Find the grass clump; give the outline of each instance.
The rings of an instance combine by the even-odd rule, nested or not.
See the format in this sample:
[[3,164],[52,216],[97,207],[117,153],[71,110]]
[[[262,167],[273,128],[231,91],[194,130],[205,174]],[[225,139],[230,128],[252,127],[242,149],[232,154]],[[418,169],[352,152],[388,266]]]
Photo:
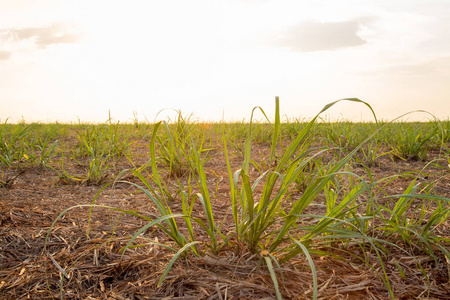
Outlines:
[[28,139],[28,135],[34,124],[25,124],[25,122],[22,122],[16,125],[7,124],[8,119],[2,124],[0,126],[0,163],[4,166],[8,167],[13,166],[14,162],[18,164],[29,159],[29,155],[28,155],[30,143]]

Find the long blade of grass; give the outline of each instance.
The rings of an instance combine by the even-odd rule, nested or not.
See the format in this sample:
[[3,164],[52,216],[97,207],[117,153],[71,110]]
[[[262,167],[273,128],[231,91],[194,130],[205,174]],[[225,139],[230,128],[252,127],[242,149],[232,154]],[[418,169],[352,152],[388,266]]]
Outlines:
[[279,98],[278,95],[275,99],[275,119],[273,136],[272,140],[271,153],[271,162],[273,162],[275,158],[275,155],[278,138],[279,133],[280,129],[280,111]]
[[223,135],[224,147],[226,161],[229,178],[230,191],[231,199],[232,210],[235,228],[236,238],[240,241],[239,226],[240,220],[238,212],[238,205],[237,186],[235,185],[229,160],[227,148],[227,142],[225,138],[225,135]]
[[125,247],[121,248],[120,251],[123,251],[122,258],[125,253],[125,251],[129,248],[132,243],[138,236],[144,232],[149,228],[165,220],[173,218],[181,217],[185,217],[185,215],[181,214],[172,214],[170,215],[166,215],[158,218],[150,222],[144,226],[139,229],[131,238]]
[[[90,207],[88,217],[88,221],[86,233],[87,239],[89,239],[90,224],[91,222],[92,208],[94,207]],[[112,184],[110,183],[102,187],[96,194],[91,203],[93,205],[94,205],[97,199],[103,190],[104,190],[109,186]]]
[[274,285],[274,287],[276,294],[278,300],[282,300],[283,299],[279,289],[278,281],[276,275],[276,274],[271,261],[272,258],[268,256],[265,256],[264,258],[266,262],[270,275]]
[[195,241],[187,244],[178,251],[169,262],[165,270],[158,283],[158,287],[160,287],[164,280],[174,263],[182,253],[183,253],[191,247],[195,245],[200,243],[199,241]]
[[294,242],[301,248],[307,259],[310,267],[311,269],[313,280],[313,299],[316,300],[317,300],[318,294],[318,286],[317,273],[315,267],[314,262],[312,258],[309,253],[308,249],[300,242],[297,240],[293,239]]
[[247,174],[249,173],[250,155],[251,150],[252,134],[252,128],[254,112],[258,109],[262,112],[262,113],[268,122],[269,120],[263,109],[261,107],[257,106],[252,109],[252,110],[249,127],[248,128],[248,133],[245,147],[244,160],[242,164],[242,168]]
[[214,251],[218,250],[217,249],[217,241],[215,232],[216,228],[214,221],[214,217],[212,209],[211,201],[210,197],[206,178],[206,174],[204,170],[203,165],[198,152],[192,140],[191,145],[193,149],[193,154],[192,156],[194,160],[195,164],[195,169],[198,175],[198,180],[196,176],[196,179],[201,193],[198,193],[197,196],[199,198],[204,209],[208,224],[209,229],[208,233],[211,239],[213,246]]
[[[53,228],[57,221],[61,218],[69,211],[76,208],[81,208],[85,207],[94,208],[99,208],[113,210],[124,213],[136,216],[137,217],[144,219],[148,221],[153,222],[154,220],[144,215],[138,213],[134,210],[127,210],[114,207],[100,205],[90,204],[80,204],[82,205],[78,205],[70,207],[66,209],[58,215],[58,216],[52,223],[47,232],[46,238],[45,241],[44,251],[45,251],[49,236]],[[185,216],[183,215],[178,215],[181,216]],[[172,215],[172,219],[174,215]]]

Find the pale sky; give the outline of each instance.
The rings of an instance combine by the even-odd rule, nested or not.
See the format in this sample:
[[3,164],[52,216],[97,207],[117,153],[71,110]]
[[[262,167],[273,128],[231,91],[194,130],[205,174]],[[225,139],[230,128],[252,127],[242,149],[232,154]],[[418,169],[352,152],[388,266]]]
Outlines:
[[[370,103],[380,119],[389,120],[412,110],[426,110],[442,119],[450,118],[450,0],[226,0],[148,0],[144,1],[82,0],[0,0],[0,120],[47,122],[106,122],[109,110],[113,119],[131,123],[136,112],[139,119],[153,121],[158,112],[165,108],[178,110],[204,121],[236,120],[249,119],[252,107],[260,106],[273,118],[275,96],[280,96],[282,116],[303,119],[312,117],[327,103],[345,97],[356,97]],[[327,116],[354,121],[370,120],[370,111],[361,105],[343,104],[328,111]],[[409,119],[429,118],[423,114],[414,114]]]

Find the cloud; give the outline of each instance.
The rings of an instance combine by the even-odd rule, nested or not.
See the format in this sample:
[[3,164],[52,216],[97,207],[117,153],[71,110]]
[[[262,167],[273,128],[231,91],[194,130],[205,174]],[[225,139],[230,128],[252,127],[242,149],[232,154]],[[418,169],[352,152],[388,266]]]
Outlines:
[[73,24],[69,23],[54,23],[49,26],[45,27],[33,27],[14,29],[6,29],[0,31],[0,36],[10,41],[19,41],[31,40],[40,48],[45,48],[50,45],[57,44],[70,44],[77,43],[81,40],[81,35]]
[[360,23],[356,21],[336,22],[326,22],[306,21],[295,25],[285,32],[283,37],[279,38],[279,46],[287,47],[296,52],[308,52],[330,50],[334,50],[342,48],[359,46],[364,44],[367,42],[357,34],[360,29]]
[[12,52],[6,51],[0,51],[0,60],[6,60],[10,59],[10,58],[12,54]]

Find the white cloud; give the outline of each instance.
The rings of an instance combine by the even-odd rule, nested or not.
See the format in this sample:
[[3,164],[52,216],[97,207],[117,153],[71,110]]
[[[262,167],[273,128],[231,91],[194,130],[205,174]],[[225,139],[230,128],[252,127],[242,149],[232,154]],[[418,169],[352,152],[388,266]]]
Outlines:
[[358,22],[354,21],[340,22],[321,22],[310,21],[306,22],[301,22],[285,32],[285,36],[280,39],[279,44],[282,46],[287,46],[290,50],[300,52],[307,52],[327,50],[334,50],[342,48],[359,46],[367,43],[358,34],[360,26]]
[[18,42],[31,40],[36,45],[40,48],[45,48],[50,45],[57,44],[67,44],[78,43],[81,39],[81,35],[73,24],[67,23],[54,23],[50,25],[42,27],[32,27],[20,28],[4,29],[0,31],[0,36],[5,43],[5,41],[12,42]]

